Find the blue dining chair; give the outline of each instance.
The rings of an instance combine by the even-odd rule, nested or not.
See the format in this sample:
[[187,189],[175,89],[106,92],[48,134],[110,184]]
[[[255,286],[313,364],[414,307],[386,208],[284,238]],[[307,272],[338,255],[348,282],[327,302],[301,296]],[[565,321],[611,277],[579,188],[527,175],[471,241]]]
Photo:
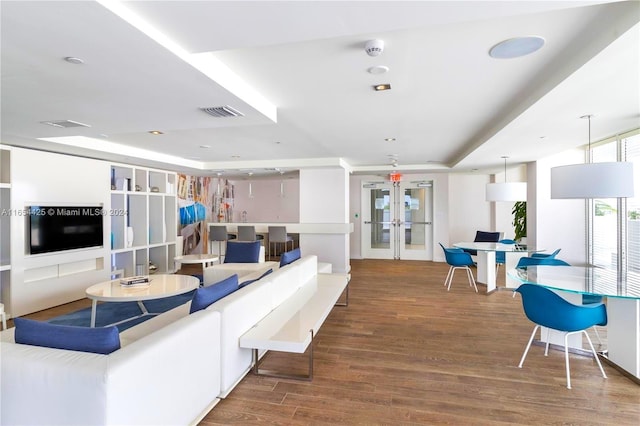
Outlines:
[[[496,265],[496,273],[498,270],[500,265],[504,265],[506,262],[506,256],[504,251],[496,251],[495,257]],[[516,244],[516,240],[507,239],[503,239],[499,241],[499,243],[504,244]]]
[[469,285],[474,287],[476,292],[478,292],[473,273],[469,267],[475,264],[470,254],[459,248],[446,248],[440,243],[439,243],[444,252],[446,261],[450,266],[444,285],[447,286],[447,290],[449,291],[456,268],[457,269],[462,269],[466,270],[469,281]]
[[555,258],[557,255],[561,250],[562,249],[558,249],[551,253],[547,253],[537,252],[531,254],[531,257],[542,258]]
[[522,257],[516,266],[516,268],[525,268],[528,266],[546,265],[555,266],[570,266],[570,264],[560,259],[553,258],[549,257]]
[[[534,328],[518,367],[522,367],[538,328],[545,327],[564,333],[565,361],[567,384],[567,388],[571,390],[570,371],[568,349],[568,336],[572,334],[583,333],[586,337],[594,357],[604,378],[607,377],[592,343],[586,331],[594,325],[607,325],[607,313],[605,304],[581,305],[574,305],[552,291],[542,286],[533,284],[522,284],[515,291],[521,294],[524,312],[528,319],[535,324]],[[548,356],[549,340],[547,334],[547,342],[544,356]]]

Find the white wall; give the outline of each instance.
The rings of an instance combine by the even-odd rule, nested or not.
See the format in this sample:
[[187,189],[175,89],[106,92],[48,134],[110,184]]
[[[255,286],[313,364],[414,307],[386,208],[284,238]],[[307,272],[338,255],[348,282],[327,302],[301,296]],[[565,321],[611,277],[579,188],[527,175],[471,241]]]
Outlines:
[[463,241],[473,241],[478,230],[487,231],[507,231],[503,229],[492,229],[491,203],[486,201],[486,184],[489,183],[489,176],[480,174],[449,174],[449,203],[450,237],[449,241],[441,241],[445,245]]
[[585,221],[586,209],[585,199],[550,199],[550,169],[556,166],[580,163],[584,162],[584,150],[575,149],[539,160],[535,163],[530,163],[528,169],[528,189],[529,201],[527,207],[527,243],[537,248],[545,249],[550,252],[558,248],[563,249],[557,257],[573,265],[584,265],[586,261],[586,225]]
[[[14,217],[11,223],[11,280],[8,312],[14,317],[83,298],[87,287],[95,283],[109,279],[110,271],[110,236],[111,222],[106,215],[104,222],[104,239],[102,248],[84,249],[51,254],[27,255],[26,240],[26,217]],[[21,211],[32,205],[44,204],[55,205],[95,205],[102,204],[108,213],[110,206],[110,166],[107,162],[14,147],[11,152],[11,209]],[[75,270],[85,270],[82,272],[68,273]],[[45,279],[35,279],[38,275]],[[93,263],[94,269],[88,270]]]
[[[235,191],[233,222],[242,222],[242,211],[247,211],[247,222],[299,222],[300,216],[300,206],[299,179],[295,178],[281,180],[277,179],[254,179],[251,182],[253,198],[249,198],[249,180],[238,180],[232,181]],[[280,185],[282,181],[284,185],[284,198],[280,194]]]

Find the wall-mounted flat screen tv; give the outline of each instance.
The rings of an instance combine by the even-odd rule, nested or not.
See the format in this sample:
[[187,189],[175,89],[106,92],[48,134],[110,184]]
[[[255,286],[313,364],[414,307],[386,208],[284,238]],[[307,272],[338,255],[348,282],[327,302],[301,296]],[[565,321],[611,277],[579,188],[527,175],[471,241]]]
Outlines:
[[37,254],[84,248],[103,246],[103,230],[104,210],[102,206],[45,206],[28,206],[28,254]]

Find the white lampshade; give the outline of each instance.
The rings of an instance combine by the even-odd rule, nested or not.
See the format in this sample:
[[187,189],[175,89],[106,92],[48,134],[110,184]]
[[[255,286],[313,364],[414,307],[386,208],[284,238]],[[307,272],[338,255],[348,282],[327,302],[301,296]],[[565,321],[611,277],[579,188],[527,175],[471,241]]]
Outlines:
[[555,167],[551,169],[551,199],[598,198],[621,198],[634,196],[633,173],[633,164],[626,162],[604,162],[600,163],[590,163]]
[[526,182],[506,182],[502,183],[490,183],[486,185],[486,201],[526,201],[527,197],[527,186]]

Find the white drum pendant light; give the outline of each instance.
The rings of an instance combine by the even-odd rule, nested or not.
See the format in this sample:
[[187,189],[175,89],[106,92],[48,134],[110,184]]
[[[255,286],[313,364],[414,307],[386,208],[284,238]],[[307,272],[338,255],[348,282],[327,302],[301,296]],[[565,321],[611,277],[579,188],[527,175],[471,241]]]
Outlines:
[[628,162],[607,162],[591,163],[591,115],[587,115],[580,118],[587,118],[589,125],[589,136],[588,155],[589,163],[555,167],[551,169],[551,199],[579,199],[602,198],[625,198],[634,196],[633,175],[633,164]]
[[505,183],[490,183],[486,185],[486,201],[506,201],[510,202],[519,201],[526,201],[527,197],[527,186],[526,182],[507,182],[506,159],[509,157],[503,156],[504,162]]

